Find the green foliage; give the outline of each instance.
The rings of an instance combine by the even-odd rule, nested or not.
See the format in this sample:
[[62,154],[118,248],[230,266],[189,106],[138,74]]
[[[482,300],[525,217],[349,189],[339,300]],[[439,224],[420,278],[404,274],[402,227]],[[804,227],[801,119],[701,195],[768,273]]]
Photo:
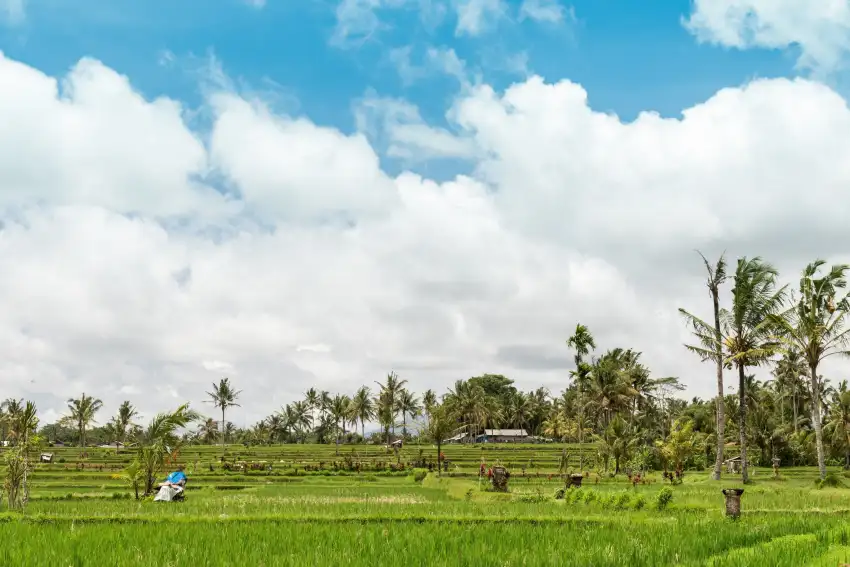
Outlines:
[[414,482],[421,483],[426,477],[428,473],[427,469],[418,468],[420,469],[414,469],[413,474],[413,478]]
[[673,500],[673,490],[669,487],[664,487],[656,494],[655,501],[655,509],[659,511],[664,511]]

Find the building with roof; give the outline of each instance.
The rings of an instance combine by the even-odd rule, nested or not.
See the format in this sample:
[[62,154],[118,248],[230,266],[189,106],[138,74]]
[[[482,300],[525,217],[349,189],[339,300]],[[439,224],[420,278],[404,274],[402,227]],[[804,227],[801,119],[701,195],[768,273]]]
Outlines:
[[493,442],[497,443],[516,442],[528,442],[530,439],[528,432],[524,429],[485,429],[483,433],[477,436],[475,440],[478,443],[484,443]]

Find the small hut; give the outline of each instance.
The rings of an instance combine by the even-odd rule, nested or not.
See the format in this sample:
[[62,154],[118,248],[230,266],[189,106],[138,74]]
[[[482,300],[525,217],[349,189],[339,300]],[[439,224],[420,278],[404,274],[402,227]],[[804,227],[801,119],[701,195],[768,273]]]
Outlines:
[[741,466],[742,460],[740,456],[735,457],[731,458],[724,461],[724,464],[727,468],[728,473],[732,474],[736,474],[741,472]]
[[51,463],[53,462],[54,454],[52,453],[41,453],[40,456],[40,462],[43,463]]

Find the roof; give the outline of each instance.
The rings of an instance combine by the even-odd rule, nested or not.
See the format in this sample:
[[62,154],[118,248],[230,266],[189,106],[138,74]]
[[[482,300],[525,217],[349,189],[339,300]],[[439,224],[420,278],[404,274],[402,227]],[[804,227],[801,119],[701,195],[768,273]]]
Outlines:
[[484,434],[488,436],[518,437],[524,437],[529,435],[524,429],[485,429]]
[[445,440],[447,441],[451,441],[460,440],[469,436],[468,435],[467,433],[461,433],[447,439]]
[[741,461],[741,457],[740,456],[736,456],[728,459],[723,462],[727,463],[733,461]]

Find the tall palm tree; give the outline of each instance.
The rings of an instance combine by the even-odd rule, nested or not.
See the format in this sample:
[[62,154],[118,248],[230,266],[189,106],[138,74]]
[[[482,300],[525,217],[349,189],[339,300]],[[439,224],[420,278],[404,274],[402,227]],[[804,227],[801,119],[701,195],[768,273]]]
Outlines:
[[[717,387],[716,410],[716,430],[717,444],[715,464],[712,476],[713,480],[720,480],[724,458],[725,428],[725,415],[723,381],[723,370],[724,366],[720,317],[720,304],[719,300],[720,286],[727,280],[725,255],[722,253],[715,265],[711,264],[702,253],[698,252],[704,263],[707,273],[706,284],[712,299],[714,320],[714,339],[708,350],[712,353],[710,357],[703,357],[703,361],[710,360],[715,362]],[[680,307],[679,310],[693,326],[695,317]],[[700,320],[700,324],[705,325]]]
[[348,396],[338,394],[333,397],[330,408],[330,414],[335,424],[336,430],[336,454],[339,455],[340,434],[340,430],[344,438],[346,431],[346,424],[348,419],[350,398],[349,400]]
[[213,418],[206,418],[200,425],[197,434],[198,441],[204,444],[214,444],[219,435],[219,426]]
[[224,455],[227,433],[226,410],[232,407],[241,407],[236,401],[241,393],[241,390],[235,390],[231,385],[228,377],[223,377],[218,384],[213,383],[213,390],[206,393],[210,398],[209,402],[214,404],[214,407],[220,408],[222,416],[221,425],[221,431],[222,435],[221,439],[222,455]]
[[96,414],[102,408],[103,403],[100,399],[96,399],[83,393],[79,399],[67,399],[69,413],[64,420],[69,423],[73,424],[77,429],[81,447],[86,447],[86,430],[89,425],[96,423],[95,418]]
[[365,442],[365,421],[373,419],[375,415],[375,405],[371,396],[370,388],[363,386],[357,390],[351,402],[351,411],[356,420],[360,420],[361,430],[361,434]]
[[112,425],[116,438],[116,450],[118,447],[118,443],[125,443],[129,429],[136,425],[133,421],[139,414],[135,407],[128,401],[125,400],[119,407],[117,414],[112,420]]
[[578,323],[572,336],[567,339],[567,346],[575,351],[575,359],[576,369],[571,373],[578,390],[578,419],[579,429],[578,433],[580,448],[580,469],[583,469],[583,447],[584,433],[583,429],[584,417],[584,404],[583,395],[589,372],[589,367],[583,358],[596,348],[595,341],[587,326]]
[[839,296],[839,291],[847,287],[846,274],[850,266],[842,264],[835,265],[825,274],[821,274],[820,269],[826,261],[817,260],[807,265],[803,271],[799,285],[800,299],[785,313],[773,318],[781,328],[783,341],[788,349],[800,351],[808,366],[812,403],[812,423],[814,428],[819,471],[821,480],[826,477],[826,471],[823,438],[821,405],[822,399],[822,385],[818,373],[818,367],[825,358],[838,354],[850,356],[850,328],[846,328],[846,317],[850,307],[847,292]]
[[809,370],[805,361],[799,351],[794,349],[788,349],[777,363],[773,373],[775,379],[777,391],[783,399],[789,397],[791,402],[792,426],[794,433],[798,433],[799,424],[798,411],[801,391],[800,384],[801,377],[807,377]]
[[406,423],[406,419],[409,415],[413,420],[418,416],[422,408],[417,397],[407,389],[401,389],[398,396],[395,401],[395,410],[402,415],[403,434],[403,438],[407,438]]
[[833,397],[828,420],[824,427],[824,431],[830,438],[833,446],[843,451],[844,455],[844,469],[850,468],[850,391],[846,380],[840,383],[838,388]]
[[[396,400],[408,380],[401,380],[395,372],[392,371],[387,375],[385,383],[376,382],[379,386],[381,390],[381,395],[385,397],[385,402],[389,410],[392,415],[391,427],[393,436],[394,436],[395,419],[397,403]],[[390,443],[389,438],[387,443]]]
[[315,422],[315,412],[320,406],[321,399],[318,392],[315,388],[310,388],[305,393],[304,401],[310,413],[310,427],[312,427]]
[[[738,402],[738,413],[742,482],[748,483],[746,414],[747,406],[747,369],[767,362],[780,348],[774,316],[780,312],[785,299],[786,287],[777,287],[778,270],[758,257],[750,259],[742,258],[738,260],[733,280],[733,302],[730,310],[720,309],[721,332],[720,346],[722,350],[724,367],[734,366],[738,371],[739,383]],[[714,360],[718,350],[718,338],[715,327],[696,317],[686,313],[688,321],[699,344],[685,346],[705,360]]]

